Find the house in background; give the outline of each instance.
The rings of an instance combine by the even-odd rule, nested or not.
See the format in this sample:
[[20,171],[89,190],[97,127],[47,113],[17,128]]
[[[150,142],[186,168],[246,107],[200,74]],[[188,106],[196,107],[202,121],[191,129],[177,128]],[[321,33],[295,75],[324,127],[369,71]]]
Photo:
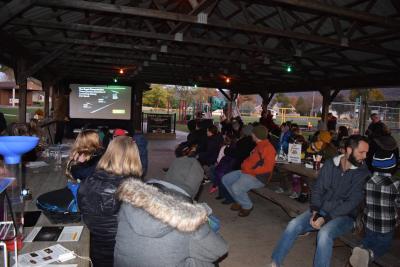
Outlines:
[[[13,72],[12,68],[7,67],[3,65],[0,65],[0,106],[15,106],[12,104],[18,105],[18,87],[15,82],[14,72]],[[44,93],[42,90],[42,82],[32,77],[27,79],[27,106],[38,105],[43,105],[44,99]]]

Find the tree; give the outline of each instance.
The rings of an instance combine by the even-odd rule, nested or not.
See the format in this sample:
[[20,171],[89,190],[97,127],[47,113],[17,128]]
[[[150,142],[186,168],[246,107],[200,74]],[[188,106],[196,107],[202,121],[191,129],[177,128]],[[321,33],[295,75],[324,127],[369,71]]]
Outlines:
[[349,100],[355,102],[357,97],[363,96],[362,95],[365,90],[368,90],[368,101],[379,101],[384,100],[384,95],[380,89],[352,89],[350,92]]
[[151,90],[147,91],[143,94],[143,105],[146,106],[157,107],[155,108],[162,107],[166,107],[167,100],[168,96],[168,91],[161,85],[157,85],[153,84],[151,87]]
[[345,96],[344,95],[339,93],[335,98],[333,102],[340,102],[337,104],[332,105],[332,109],[336,111],[339,117],[344,113],[347,112],[354,110],[354,106],[350,105],[351,106],[347,105],[339,104],[342,102],[346,102]]
[[290,100],[286,95],[282,93],[277,93],[279,94],[276,94],[272,102],[272,104],[279,103],[283,104],[282,105],[282,107],[289,107],[290,101]]
[[186,107],[192,106],[194,99],[195,92],[192,87],[187,86],[183,86],[175,85],[174,92],[175,103],[176,101],[178,107],[180,101],[182,100],[186,102]]
[[208,102],[210,97],[218,95],[215,89],[201,88],[196,88],[194,89],[192,88],[194,100],[204,102]]
[[311,109],[311,103],[305,101],[303,97],[301,95],[297,100],[296,104],[295,105],[296,110],[302,115],[308,115]]

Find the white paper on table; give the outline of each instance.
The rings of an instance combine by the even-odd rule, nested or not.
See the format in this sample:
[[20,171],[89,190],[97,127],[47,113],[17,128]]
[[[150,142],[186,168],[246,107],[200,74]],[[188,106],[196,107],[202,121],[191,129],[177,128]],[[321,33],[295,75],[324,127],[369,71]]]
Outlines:
[[67,226],[66,228],[65,226],[59,237],[57,241],[58,242],[71,242],[69,241],[75,242],[79,240],[82,232],[83,230],[83,226]]
[[26,167],[29,168],[38,168],[46,166],[50,165],[43,161],[32,161],[27,163],[26,162]]
[[21,266],[28,266],[32,267],[33,266],[38,267],[45,266],[51,263],[57,262],[62,255],[70,254],[73,252],[60,245],[61,244],[58,244],[39,250],[20,255],[18,257],[18,265]]
[[294,144],[290,143],[289,145],[288,154],[288,162],[297,163],[301,163],[301,144]]

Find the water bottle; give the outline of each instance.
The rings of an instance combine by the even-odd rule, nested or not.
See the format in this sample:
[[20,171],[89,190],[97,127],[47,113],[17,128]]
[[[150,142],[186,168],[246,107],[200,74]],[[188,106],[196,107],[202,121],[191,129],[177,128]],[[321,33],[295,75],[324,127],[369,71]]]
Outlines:
[[62,165],[62,156],[61,149],[61,145],[58,145],[56,155],[56,165]]

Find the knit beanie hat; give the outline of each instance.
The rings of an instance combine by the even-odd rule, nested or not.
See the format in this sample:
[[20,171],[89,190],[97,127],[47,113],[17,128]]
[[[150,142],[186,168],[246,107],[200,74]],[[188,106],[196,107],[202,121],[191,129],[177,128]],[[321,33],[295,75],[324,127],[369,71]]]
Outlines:
[[268,131],[266,127],[261,125],[257,125],[259,126],[254,127],[252,131],[252,132],[258,139],[263,140],[267,139],[268,137],[267,131]]
[[254,127],[253,126],[249,124],[250,125],[246,125],[242,130],[243,135],[246,136],[250,136]]
[[204,171],[199,162],[194,158],[184,156],[175,159],[169,168],[163,180],[170,183],[175,185],[183,190],[190,195],[192,199],[196,196],[204,176]]
[[396,152],[397,146],[397,142],[392,136],[388,135],[379,137],[373,139],[378,147],[373,156],[371,164],[374,171],[388,173],[394,173],[397,169],[398,155]]

